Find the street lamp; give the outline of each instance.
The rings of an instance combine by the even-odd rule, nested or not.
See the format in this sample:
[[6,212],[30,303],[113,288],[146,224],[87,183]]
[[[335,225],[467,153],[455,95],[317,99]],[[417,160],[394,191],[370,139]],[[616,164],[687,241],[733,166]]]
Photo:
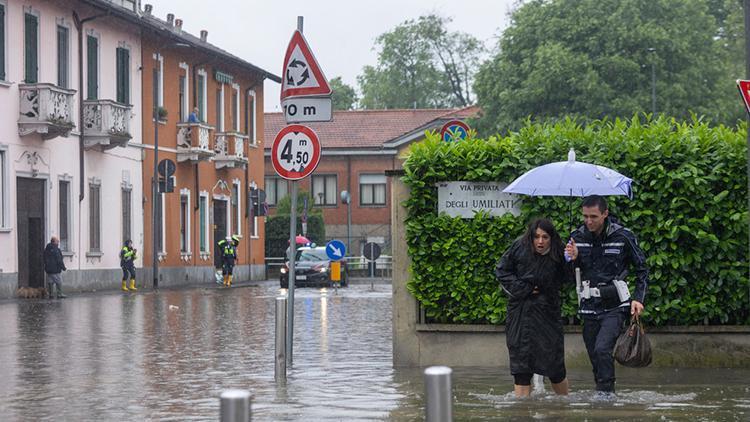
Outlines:
[[[652,54],[651,60],[651,85],[652,107],[652,119],[656,119],[656,101],[655,80],[656,80],[655,75],[655,70],[654,55]],[[653,48],[646,48],[649,53],[655,53],[657,49]]]
[[[153,107],[154,135],[154,153],[152,183],[152,255],[153,281],[153,288],[158,290],[158,278],[159,274],[158,261],[158,253],[157,249],[159,230],[161,223],[157,215],[158,177],[158,170],[159,140],[158,136],[159,122],[159,109],[161,106],[159,103],[159,93],[163,90],[162,83],[163,76],[162,71],[162,58],[161,51],[173,47],[190,47],[190,44],[176,42],[165,45],[159,45],[155,50],[156,64],[159,68],[159,77],[156,81],[159,85]],[[167,184],[166,175],[165,177],[165,188]]]
[[340,192],[341,202],[347,205],[347,249],[351,255],[351,246],[350,242],[351,236],[351,194],[345,190]]

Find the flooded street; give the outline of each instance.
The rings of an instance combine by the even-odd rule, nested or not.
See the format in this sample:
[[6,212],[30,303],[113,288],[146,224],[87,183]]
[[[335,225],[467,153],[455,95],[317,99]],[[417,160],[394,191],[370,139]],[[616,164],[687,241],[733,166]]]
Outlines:
[[[277,387],[274,381],[274,299],[281,291],[275,281],[225,290],[213,287],[140,292],[136,294],[111,293],[74,295],[62,301],[42,300],[7,301],[0,304],[0,420],[218,420],[220,391],[230,388],[249,389],[253,395],[253,419],[263,421],[298,420],[416,420],[423,417],[423,388],[421,370],[393,370],[391,362],[391,286],[387,284],[357,284],[341,289],[296,289],[294,362],[285,387]],[[511,396],[512,380],[505,368],[456,369],[453,374],[455,420],[488,420],[510,418],[633,419],[746,420],[750,419],[750,370],[691,370],[663,369],[619,370],[619,398],[613,402],[591,402],[591,371],[583,369],[568,370],[574,394],[562,399],[540,391],[530,399],[518,401]]]

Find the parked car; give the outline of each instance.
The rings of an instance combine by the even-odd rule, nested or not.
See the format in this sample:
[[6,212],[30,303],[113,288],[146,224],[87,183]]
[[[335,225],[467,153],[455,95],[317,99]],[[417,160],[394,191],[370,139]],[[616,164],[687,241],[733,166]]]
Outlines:
[[[295,287],[310,286],[323,286],[332,287],[336,281],[331,280],[331,261],[327,256],[325,247],[301,247],[297,250],[295,262]],[[281,267],[280,274],[280,286],[283,288],[288,288],[288,281],[289,263],[288,261]],[[348,275],[347,266],[345,261],[340,261],[340,285],[345,288],[348,284]]]

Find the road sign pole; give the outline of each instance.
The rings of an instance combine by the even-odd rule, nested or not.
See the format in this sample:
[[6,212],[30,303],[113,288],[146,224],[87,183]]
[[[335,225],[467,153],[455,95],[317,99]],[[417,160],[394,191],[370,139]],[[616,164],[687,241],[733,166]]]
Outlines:
[[286,354],[288,363],[291,366],[293,362],[293,345],[294,299],[295,283],[296,279],[295,272],[296,248],[296,218],[297,196],[297,180],[291,181],[291,199],[290,222],[290,250],[288,279],[288,296],[287,321],[288,328],[287,329]]

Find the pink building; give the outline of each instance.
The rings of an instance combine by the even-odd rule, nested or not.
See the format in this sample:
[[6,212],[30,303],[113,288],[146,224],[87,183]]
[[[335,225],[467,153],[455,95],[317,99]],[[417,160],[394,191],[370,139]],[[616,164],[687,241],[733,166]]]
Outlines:
[[143,243],[142,193],[141,96],[141,49],[138,2],[125,0],[60,0],[0,0],[0,141],[0,297],[12,297],[19,287],[40,287],[44,281],[42,251],[51,236],[59,236],[68,271],[64,275],[63,287],[69,290],[117,287],[120,275],[118,254],[124,239],[131,238],[139,251]]

